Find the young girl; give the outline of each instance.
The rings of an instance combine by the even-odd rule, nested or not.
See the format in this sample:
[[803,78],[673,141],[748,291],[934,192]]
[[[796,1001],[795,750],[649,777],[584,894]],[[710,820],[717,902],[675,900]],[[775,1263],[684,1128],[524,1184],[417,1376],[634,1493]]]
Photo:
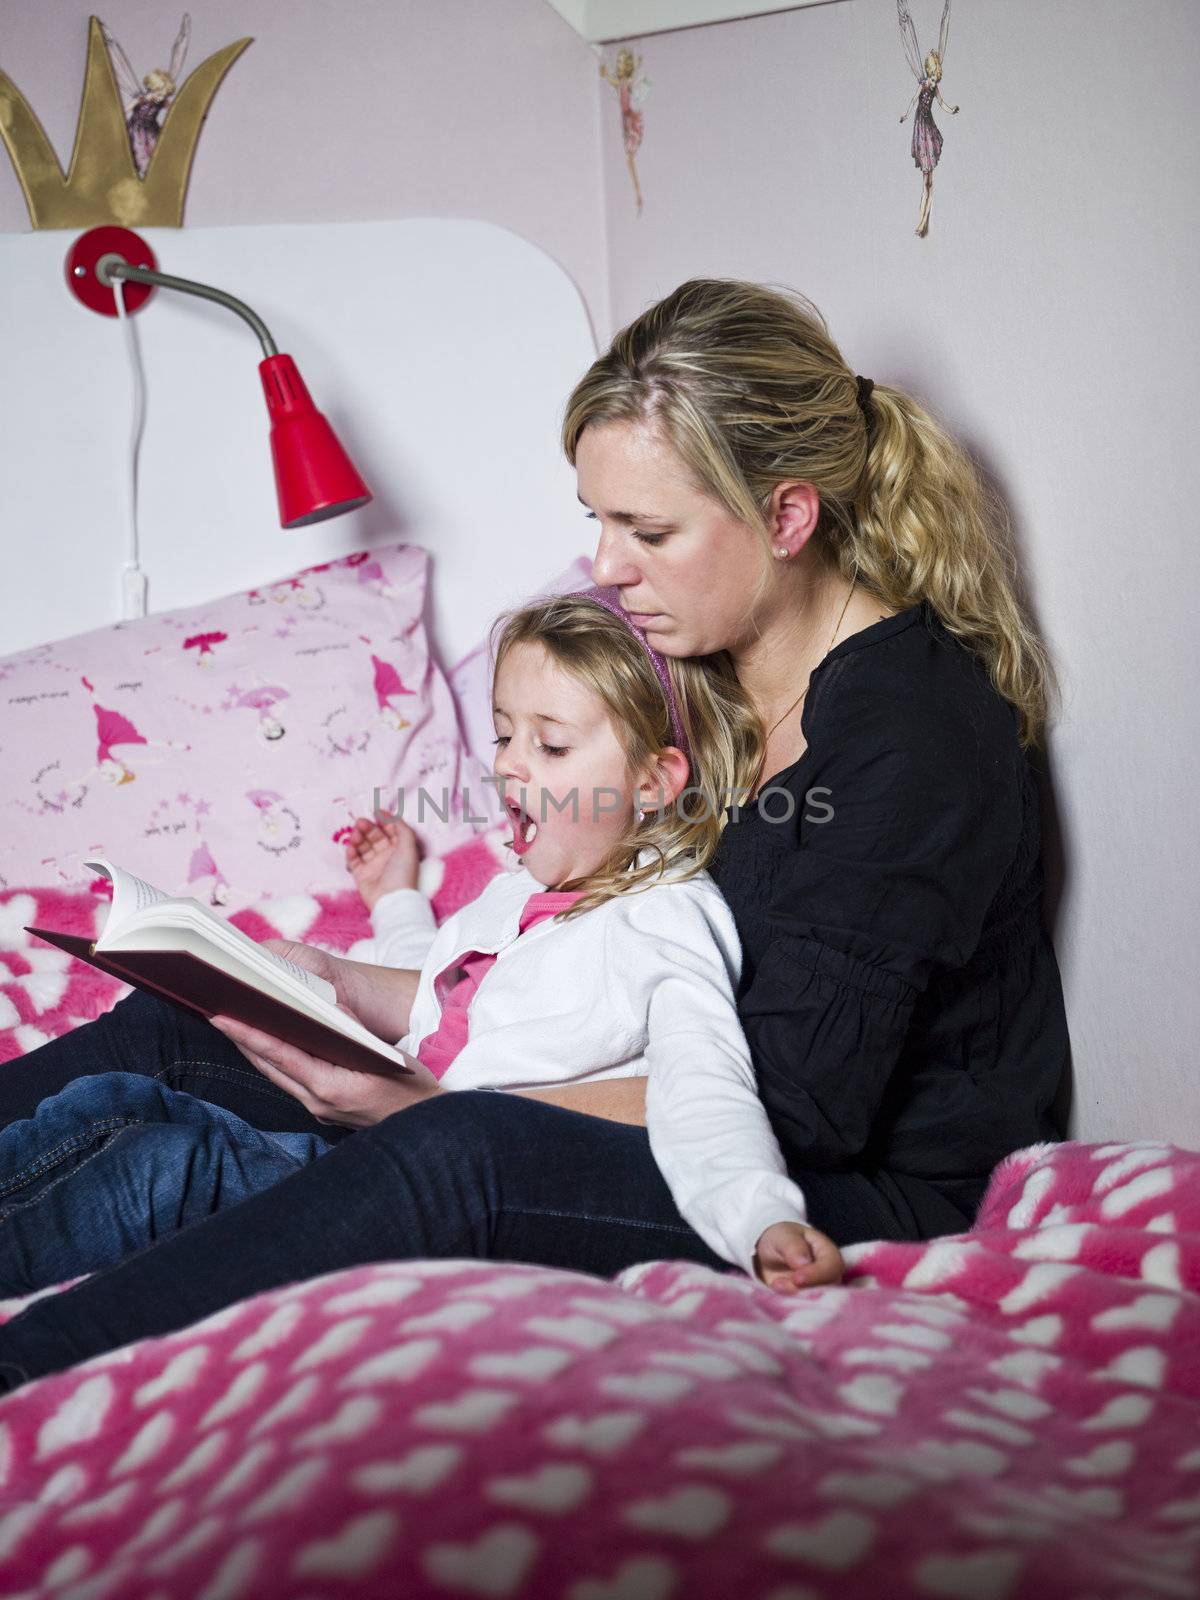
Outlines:
[[[348,864],[371,908],[384,962],[427,946],[407,1033],[398,1043],[414,1070],[446,1089],[529,1089],[572,1081],[647,1075],[646,1114],[650,1146],[682,1215],[717,1255],[787,1293],[802,1285],[806,1269],[839,1260],[832,1240],[805,1225],[805,1198],[790,1177],[761,1103],[734,1000],[741,952],[731,913],[704,867],[720,836],[726,806],[745,789],[763,754],[759,725],[725,658],[665,662],[621,609],[614,590],[595,589],[530,605],[501,618],[494,677],[495,775],[513,830],[514,865],[435,931],[428,905],[411,887],[416,854],[410,831],[396,827],[390,838],[360,818],[348,850]],[[136,1074],[116,1072],[78,1080],[0,1136],[0,1293],[19,1294],[111,1263],[163,1235],[245,1197],[330,1148],[318,1135],[262,1133],[225,1110]]]

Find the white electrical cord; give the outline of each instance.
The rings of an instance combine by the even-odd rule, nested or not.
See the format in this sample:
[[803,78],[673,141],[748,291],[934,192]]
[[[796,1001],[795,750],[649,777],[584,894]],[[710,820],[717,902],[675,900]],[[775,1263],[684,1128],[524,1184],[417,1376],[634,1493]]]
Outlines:
[[114,277],[112,285],[117,313],[123,332],[132,376],[132,421],[129,469],[129,553],[121,575],[122,616],[125,620],[146,616],[148,579],[139,564],[138,495],[138,466],[145,411],[145,383],[136,334],[125,305],[125,281]]

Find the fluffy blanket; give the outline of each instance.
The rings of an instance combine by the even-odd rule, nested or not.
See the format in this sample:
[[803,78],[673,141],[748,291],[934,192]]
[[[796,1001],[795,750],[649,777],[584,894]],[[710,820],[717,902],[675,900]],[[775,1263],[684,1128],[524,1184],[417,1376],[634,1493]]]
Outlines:
[[176,1335],[147,1341],[27,1387],[0,1404],[0,1592],[86,1600],[276,1600],[282,1596],[611,1600],[875,1600],[914,1596],[959,1600],[1173,1600],[1195,1596],[1200,1534],[1200,1155],[1165,1146],[1064,1144],[1023,1150],[998,1167],[971,1233],[927,1244],[855,1246],[846,1284],[785,1300],[743,1278],[667,1261],[647,1264],[608,1282],[568,1272],[461,1261],[405,1263],[344,1272],[249,1300]]

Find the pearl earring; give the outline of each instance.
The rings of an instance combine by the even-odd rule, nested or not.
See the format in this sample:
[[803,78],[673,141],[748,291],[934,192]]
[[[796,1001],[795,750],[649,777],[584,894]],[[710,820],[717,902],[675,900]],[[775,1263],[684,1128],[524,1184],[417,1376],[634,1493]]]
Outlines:
[[773,552],[776,558],[786,558],[788,554],[788,551],[783,549],[775,549]]

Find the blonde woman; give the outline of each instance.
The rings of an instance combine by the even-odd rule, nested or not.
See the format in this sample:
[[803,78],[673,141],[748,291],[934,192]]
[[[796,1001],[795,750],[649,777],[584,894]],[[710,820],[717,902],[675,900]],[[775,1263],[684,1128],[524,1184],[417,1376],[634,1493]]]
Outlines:
[[[1049,688],[1047,659],[1020,611],[1001,525],[968,458],[933,418],[904,391],[855,376],[813,307],[796,294],[732,280],[688,281],[621,331],[569,396],[562,435],[583,503],[600,528],[594,570],[663,657],[724,657],[758,715],[764,738],[752,795],[727,813],[710,870],[731,909],[743,950],[738,1006],[763,1104],[812,1226],[841,1246],[869,1238],[922,1239],[967,1229],[993,1166],[1012,1149],[1062,1136],[1052,1110],[1069,1051],[1059,974],[1042,918],[1038,794],[1028,754],[1044,732]],[[253,1031],[230,1025],[223,1063],[232,1108],[260,1127],[357,1128],[324,1157],[270,1189],[27,1311],[0,1331],[0,1373],[15,1383],[137,1338],[184,1325],[250,1293],[365,1261],[472,1254],[611,1274],[647,1258],[712,1259],[675,1204],[646,1136],[644,1078],[499,1093],[364,1081]],[[386,1039],[402,1035],[416,976],[311,952],[347,1006]],[[133,1049],[121,1007],[45,1049],[58,1078]],[[158,1075],[185,1074],[198,1040],[142,1008],[138,1041]],[[828,1260],[807,1281],[836,1281],[841,1263]],[[249,1062],[261,1094],[243,1090]]]

